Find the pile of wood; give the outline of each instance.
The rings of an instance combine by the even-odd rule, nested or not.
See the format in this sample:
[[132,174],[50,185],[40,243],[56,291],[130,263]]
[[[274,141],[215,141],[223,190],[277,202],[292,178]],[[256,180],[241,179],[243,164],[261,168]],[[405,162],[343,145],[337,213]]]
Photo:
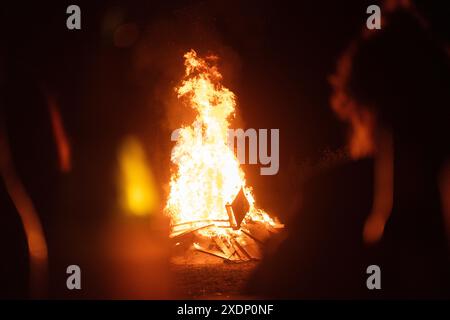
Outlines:
[[[174,226],[176,232],[172,233],[171,237],[174,241],[176,246],[183,249],[179,250],[186,251],[193,250],[220,258],[228,262],[241,262],[253,260],[259,260],[261,257],[261,246],[267,238],[276,233],[285,226],[280,224],[273,226],[257,221],[250,221],[242,225],[238,230],[234,230],[229,222],[227,226],[223,221],[197,221],[190,224],[181,226]],[[212,236],[207,236],[208,232],[199,233],[200,230],[207,231],[210,227]],[[216,232],[215,228],[224,228],[223,232]]]
[[285,225],[279,224],[273,224],[245,219],[249,208],[246,198],[241,190],[233,203],[226,206],[229,220],[202,220],[186,222],[172,226],[172,233],[170,237],[173,239],[176,249],[184,255],[188,255],[192,251],[197,252],[222,259],[226,262],[244,262],[254,260],[259,260],[261,257],[261,245],[272,235],[279,232]]

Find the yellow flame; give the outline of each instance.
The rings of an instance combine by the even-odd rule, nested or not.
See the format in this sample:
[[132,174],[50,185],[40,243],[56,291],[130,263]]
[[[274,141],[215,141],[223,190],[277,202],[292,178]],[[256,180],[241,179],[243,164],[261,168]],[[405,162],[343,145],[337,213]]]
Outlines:
[[121,179],[120,184],[122,191],[122,203],[123,209],[130,213],[137,215],[144,215],[153,213],[157,207],[158,197],[154,182],[152,173],[145,156],[145,152],[142,146],[138,140],[129,136],[124,141],[120,149],[119,155],[120,177]]
[[[186,72],[180,86],[176,88],[178,97],[184,99],[189,107],[193,108],[198,113],[193,124],[180,129],[176,144],[172,150],[171,160],[176,166],[177,171],[172,174],[170,184],[170,191],[164,212],[171,218],[173,225],[188,222],[202,220],[227,220],[228,216],[225,205],[232,202],[242,187],[250,205],[248,217],[254,220],[270,223],[275,223],[264,211],[255,208],[255,201],[250,189],[246,187],[244,173],[240,167],[237,157],[228,146],[228,133],[229,121],[234,115],[236,103],[234,93],[220,83],[222,76],[213,62],[218,58],[213,55],[204,59],[198,57],[195,51],[191,50],[184,55]],[[215,228],[214,233],[224,233],[223,229]],[[210,234],[211,229],[200,232]]]

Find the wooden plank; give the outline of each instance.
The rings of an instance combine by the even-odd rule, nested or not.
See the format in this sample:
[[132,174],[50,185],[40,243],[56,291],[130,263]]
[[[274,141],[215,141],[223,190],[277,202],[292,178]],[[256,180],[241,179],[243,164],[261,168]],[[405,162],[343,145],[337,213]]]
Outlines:
[[198,220],[183,222],[173,225],[172,224],[172,228],[174,228],[180,226],[192,224],[203,223],[211,223],[215,222],[228,223],[229,221],[230,220],[218,219],[206,219],[202,220]]
[[262,257],[261,247],[255,240],[248,236],[244,234],[241,235],[241,236],[236,239],[237,240],[239,244],[252,259],[256,260],[260,260]]
[[247,230],[243,228],[241,228],[242,233],[243,233],[252,239],[260,244],[264,243],[263,242],[263,241],[260,240],[255,237]]
[[192,229],[188,229],[188,230],[170,234],[169,238],[177,238],[194,232],[199,230],[213,226],[214,226],[214,224],[211,224],[202,226]]
[[226,211],[229,217],[229,222],[231,227],[236,230],[237,229],[238,229],[237,223],[235,217],[231,204],[226,204],[225,207],[226,207]]
[[239,255],[242,260],[246,261],[251,260],[252,257],[248,254],[245,250],[235,238],[234,239],[233,237],[232,242],[236,251]]
[[233,253],[231,252],[227,246],[222,240],[219,236],[217,236],[213,238],[213,239],[218,246],[223,252],[227,257],[231,257]]
[[229,257],[225,256],[224,254],[217,251],[213,251],[213,250],[206,249],[195,243],[193,245],[194,247],[197,251],[205,253],[211,255],[221,258],[225,260],[229,260]]

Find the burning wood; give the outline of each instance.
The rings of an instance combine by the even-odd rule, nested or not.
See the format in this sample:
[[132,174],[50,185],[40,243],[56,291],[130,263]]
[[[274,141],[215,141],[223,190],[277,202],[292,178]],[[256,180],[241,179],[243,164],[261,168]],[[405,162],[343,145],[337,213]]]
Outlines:
[[184,55],[186,71],[182,84],[175,89],[179,98],[183,98],[187,105],[198,113],[192,125],[181,128],[177,142],[172,151],[171,158],[177,169],[171,176],[169,197],[164,212],[171,218],[172,226],[171,238],[177,239],[179,244],[188,242],[189,248],[230,261],[246,261],[260,258],[258,244],[264,237],[252,236],[253,230],[259,229],[251,226],[258,225],[270,234],[270,230],[277,230],[283,226],[278,224],[264,211],[257,207],[250,187],[246,185],[245,175],[234,152],[228,146],[229,120],[235,115],[235,94],[221,84],[222,76],[213,62],[218,58],[211,56],[204,59],[198,57],[195,51],[191,50]]

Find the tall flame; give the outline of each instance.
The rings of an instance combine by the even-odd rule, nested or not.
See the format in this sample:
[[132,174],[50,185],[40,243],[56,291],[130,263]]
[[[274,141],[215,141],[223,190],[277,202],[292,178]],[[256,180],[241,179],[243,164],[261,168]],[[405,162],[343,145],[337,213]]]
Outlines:
[[[222,76],[214,64],[218,57],[210,56],[204,59],[198,57],[195,51],[191,50],[184,55],[186,69],[184,79],[176,90],[179,98],[185,99],[187,105],[197,111],[197,116],[192,124],[179,129],[177,142],[172,151],[171,160],[176,166],[177,170],[171,176],[169,197],[165,209],[174,224],[203,220],[228,220],[226,205],[232,202],[242,187],[250,206],[249,212],[246,219],[258,220],[272,224],[273,220],[263,211],[256,208],[254,198],[249,187],[246,186],[244,173],[240,167],[238,159],[228,145],[228,133],[229,121],[234,117],[236,104],[234,93],[221,84]],[[219,233],[218,229],[212,232]]]

